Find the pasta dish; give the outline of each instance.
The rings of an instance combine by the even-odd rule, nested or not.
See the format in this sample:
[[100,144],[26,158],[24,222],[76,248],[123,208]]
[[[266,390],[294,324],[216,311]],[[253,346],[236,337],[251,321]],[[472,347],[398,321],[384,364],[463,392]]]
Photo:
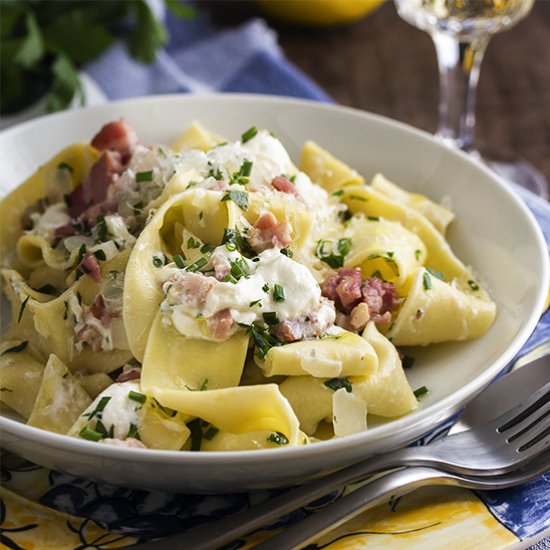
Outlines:
[[404,371],[412,365],[407,348],[477,338],[489,329],[497,313],[495,304],[473,272],[453,252],[444,235],[455,214],[450,209],[422,195],[408,192],[378,173],[369,183],[355,170],[312,141],[304,143],[298,168],[280,141],[267,130],[251,127],[232,142],[195,122],[171,145],[144,145],[131,126],[121,119],[104,125],[90,142],[68,146],[0,202],[3,289],[11,304],[11,323],[0,340],[0,398],[2,406],[31,426],[103,444],[182,451],[226,451],[296,446],[363,432],[370,417],[395,418],[413,411],[428,388],[411,388]]

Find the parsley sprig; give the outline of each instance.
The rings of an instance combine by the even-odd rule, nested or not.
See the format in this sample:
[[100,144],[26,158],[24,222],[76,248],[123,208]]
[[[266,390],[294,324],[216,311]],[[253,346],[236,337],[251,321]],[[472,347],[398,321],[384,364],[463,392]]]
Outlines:
[[[61,2],[26,0],[14,2],[3,2],[0,39],[0,68],[1,74],[0,111],[4,114],[21,110],[46,95],[48,110],[54,111],[66,108],[75,97],[84,100],[84,93],[78,70],[87,63],[97,58],[119,39],[125,43],[132,57],[140,62],[149,63],[155,60],[157,50],[168,42],[168,30],[163,21],[156,18],[146,0],[128,0],[119,2],[67,0]],[[166,5],[179,17],[190,17],[193,13],[192,9],[176,0],[167,0]]]

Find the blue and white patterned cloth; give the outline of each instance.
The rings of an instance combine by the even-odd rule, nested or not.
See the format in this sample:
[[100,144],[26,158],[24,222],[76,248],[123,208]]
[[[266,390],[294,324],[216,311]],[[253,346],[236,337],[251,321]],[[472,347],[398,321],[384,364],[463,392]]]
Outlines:
[[[299,97],[322,101],[333,101],[325,92],[284,57],[275,34],[263,20],[255,19],[235,28],[218,31],[205,14],[198,13],[193,19],[181,21],[166,15],[172,39],[153,65],[143,65],[132,60],[122,45],[116,45],[96,61],[85,68],[85,77],[95,85],[96,100],[111,100],[163,93],[246,92]],[[27,520],[29,525],[13,525],[8,528],[5,520],[20,497],[80,519],[81,523],[65,520],[72,532],[77,533],[81,544],[86,540],[87,548],[106,548],[101,541],[124,545],[172,534],[201,523],[237,511],[269,496],[267,491],[253,495],[241,494],[220,496],[176,495],[137,491],[107,486],[42,469],[9,455],[2,463],[2,482],[13,496],[2,504],[2,517],[0,523],[2,542],[13,548],[18,548],[24,531],[27,537],[41,522]],[[548,475],[522,487],[478,496],[493,517],[518,540],[530,539],[550,528],[550,480]],[[520,355],[550,354],[550,315],[547,311]],[[546,239],[550,244],[550,205],[524,190],[517,189],[543,228]],[[119,538],[98,538],[93,544],[86,539],[90,521]],[[312,512],[311,506],[287,517],[277,527],[283,527]]]

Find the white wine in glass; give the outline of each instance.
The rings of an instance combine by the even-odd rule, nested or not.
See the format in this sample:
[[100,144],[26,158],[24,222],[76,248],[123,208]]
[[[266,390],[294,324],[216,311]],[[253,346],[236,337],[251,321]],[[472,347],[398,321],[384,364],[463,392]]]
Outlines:
[[[436,135],[449,144],[481,158],[474,145],[475,107],[477,85],[482,58],[492,35],[511,27],[527,15],[533,6],[535,0],[395,0],[398,13],[402,18],[414,26],[429,33],[435,45],[440,77],[439,123]],[[482,159],[505,178],[511,180],[548,199],[548,186],[543,175],[525,161],[507,162]]]

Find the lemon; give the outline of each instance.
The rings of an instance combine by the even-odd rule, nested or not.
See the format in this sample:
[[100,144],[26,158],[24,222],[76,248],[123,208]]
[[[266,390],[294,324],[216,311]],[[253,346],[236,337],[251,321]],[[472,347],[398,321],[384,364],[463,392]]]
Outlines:
[[347,23],[361,18],[382,4],[384,0],[257,0],[260,6],[266,14],[286,22],[316,26],[329,26]]

